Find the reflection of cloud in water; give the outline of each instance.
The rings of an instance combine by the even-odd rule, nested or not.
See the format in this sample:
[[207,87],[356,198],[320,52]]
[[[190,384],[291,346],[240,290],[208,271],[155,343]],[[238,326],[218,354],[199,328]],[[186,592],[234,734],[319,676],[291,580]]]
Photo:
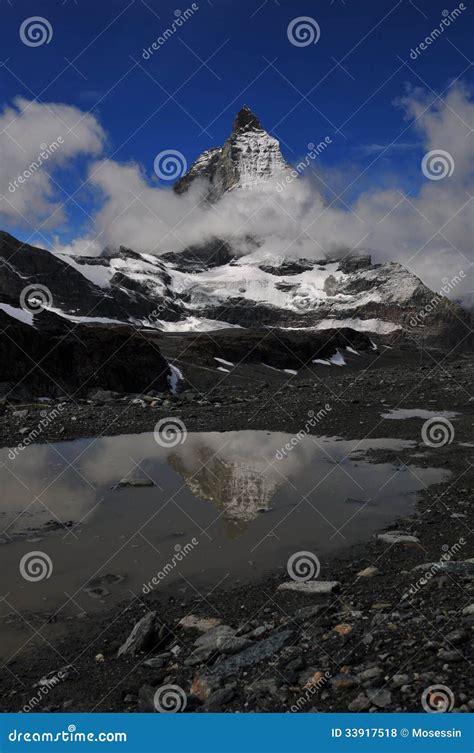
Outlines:
[[0,449],[0,479],[1,487],[0,510],[0,532],[12,535],[31,529],[35,530],[42,527],[49,521],[58,519],[63,522],[80,520],[94,504],[96,496],[95,490],[86,484],[77,473],[68,469],[63,460],[51,446],[44,444],[28,447],[13,461],[8,458],[8,449]]
[[[63,522],[83,520],[108,495],[123,494],[110,489],[123,477],[141,478],[145,473],[159,484],[164,472],[163,462],[172,468],[196,497],[212,502],[234,530],[242,530],[263,511],[269,509],[276,494],[286,483],[309,475],[313,486],[328,472],[334,462],[339,462],[356,447],[361,450],[373,447],[398,449],[410,443],[390,440],[367,440],[359,443],[307,436],[280,460],[276,460],[276,454],[291,438],[291,434],[243,431],[239,432],[188,434],[185,444],[172,449],[161,448],[155,441],[153,434],[129,435],[60,443],[56,445],[61,455],[50,445],[32,446],[21,453],[13,463],[8,458],[8,450],[0,450],[0,479],[2,486],[2,500],[0,504],[1,529],[9,528],[9,533],[42,527],[48,521],[56,518]],[[132,496],[146,494],[144,490],[128,491]],[[39,494],[44,503],[34,499]],[[16,477],[8,471],[9,464]]]

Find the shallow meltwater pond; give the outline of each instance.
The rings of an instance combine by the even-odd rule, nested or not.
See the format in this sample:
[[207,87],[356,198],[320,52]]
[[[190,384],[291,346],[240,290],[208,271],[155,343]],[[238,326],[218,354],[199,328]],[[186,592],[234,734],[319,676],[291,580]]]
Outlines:
[[414,493],[449,476],[448,471],[387,463],[368,463],[367,449],[399,451],[416,445],[410,441],[383,439],[352,441],[306,435],[301,437],[277,433],[244,431],[223,433],[197,433],[166,440],[175,446],[162,447],[151,433],[30,446],[17,455],[0,449],[0,653],[5,658],[38,642],[35,629],[50,638],[68,628],[69,621],[151,590],[165,591],[178,599],[260,576],[286,564],[289,556],[298,551],[311,551],[320,558],[323,578],[325,556],[371,535],[413,509]]
[[397,409],[391,409],[387,412],[381,414],[381,417],[386,419],[401,420],[413,418],[425,419],[438,418],[452,419],[459,415],[459,412],[440,410],[442,411],[437,411],[422,409],[410,409],[401,408]]

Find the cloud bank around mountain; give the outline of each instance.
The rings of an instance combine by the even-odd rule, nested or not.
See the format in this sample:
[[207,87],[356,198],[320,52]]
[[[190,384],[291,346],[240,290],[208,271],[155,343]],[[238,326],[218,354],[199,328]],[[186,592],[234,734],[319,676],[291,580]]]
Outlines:
[[[394,105],[403,108],[408,128],[414,129],[423,146],[420,154],[413,150],[412,159],[420,172],[423,154],[441,150],[448,155],[443,164],[433,163],[431,176],[420,173],[421,187],[409,196],[397,187],[396,175],[393,188],[366,190],[350,203],[345,192],[340,198],[321,189],[322,183],[331,183],[331,174],[318,164],[314,166],[322,181],[317,182],[306,174],[280,189],[277,179],[251,191],[233,190],[212,206],[203,202],[206,185],[195,183],[189,192],[178,197],[170,188],[152,184],[138,163],[122,164],[110,159],[93,159],[103,151],[107,136],[94,116],[65,105],[44,105],[19,99],[0,115],[0,126],[7,127],[10,144],[2,138],[0,156],[7,166],[0,181],[0,191],[9,201],[0,201],[0,215],[10,220],[27,216],[30,222],[40,221],[52,228],[64,218],[65,211],[55,198],[53,168],[66,165],[80,154],[91,157],[87,183],[102,200],[87,235],[58,250],[93,255],[101,253],[103,248],[123,245],[143,252],[159,254],[206,241],[211,237],[233,237],[240,252],[246,253],[245,236],[256,236],[261,244],[258,254],[291,255],[315,258],[361,250],[371,250],[375,261],[397,261],[407,266],[435,290],[462,269],[465,273],[465,288],[453,290],[453,297],[469,300],[469,265],[472,261],[473,218],[472,205],[474,162],[472,135],[474,104],[470,91],[461,84],[454,84],[442,100],[420,89],[410,90]],[[66,148],[57,150],[48,161],[47,170],[39,170],[12,194],[7,185],[36,155],[39,141],[49,143],[64,130],[64,122],[70,130]],[[351,166],[349,182],[354,190],[365,169]],[[370,156],[371,170],[380,169],[383,147]],[[446,167],[447,176],[439,180],[439,171]],[[15,142],[20,143],[27,153],[22,153]]]

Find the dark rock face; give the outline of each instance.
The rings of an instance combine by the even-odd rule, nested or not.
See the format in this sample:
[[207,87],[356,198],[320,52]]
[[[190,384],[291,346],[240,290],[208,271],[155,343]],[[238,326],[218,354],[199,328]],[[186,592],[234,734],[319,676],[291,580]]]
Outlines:
[[153,335],[143,334],[129,326],[99,325],[74,325],[46,311],[37,315],[35,319],[43,318],[43,325],[41,330],[15,320],[0,310],[0,382],[12,384],[15,394],[54,396],[68,394],[75,397],[84,396],[93,388],[109,389],[119,392],[143,392],[153,389],[166,392],[169,388],[168,379],[170,372],[168,364],[162,356]]
[[167,262],[171,263],[178,271],[192,273],[227,264],[237,257],[231,246],[227,241],[220,239],[214,239],[205,244],[191,246],[178,253],[169,252],[160,257]]
[[208,150],[198,157],[184,176],[175,183],[174,190],[179,194],[185,193],[196,179],[206,180],[209,185],[206,199],[212,202],[218,201],[227,191],[237,187],[251,188],[266,181],[277,174],[291,169],[281,154],[279,143],[263,129],[258,119],[248,106],[243,106],[236,116],[231,134],[222,147]]

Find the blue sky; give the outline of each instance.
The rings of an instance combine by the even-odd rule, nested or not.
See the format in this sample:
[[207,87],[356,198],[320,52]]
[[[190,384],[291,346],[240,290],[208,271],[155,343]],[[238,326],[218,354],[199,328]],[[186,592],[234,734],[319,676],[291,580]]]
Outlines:
[[[443,10],[456,8],[442,0],[379,0],[323,0],[316,2],[285,0],[201,0],[191,18],[146,61],[141,53],[176,19],[176,1],[98,0],[0,0],[1,33],[0,78],[3,107],[18,95],[41,102],[65,103],[95,114],[108,135],[103,154],[119,162],[139,161],[152,181],[154,156],[163,149],[178,149],[189,163],[204,149],[221,144],[229,132],[236,110],[245,102],[255,110],[265,128],[281,140],[285,157],[294,162],[306,152],[308,142],[317,142],[330,135],[333,145],[320,158],[325,169],[344,169],[352,162],[362,169],[373,161],[379,147],[395,142],[355,185],[352,194],[383,183],[394,174],[404,188],[415,190],[420,179],[419,162],[423,153],[417,133],[409,127],[402,109],[393,103],[413,86],[441,93],[453,79],[468,80],[467,60],[472,34],[472,10],[468,7],[435,44],[413,61],[409,54],[440,22]],[[66,240],[84,228],[98,197],[81,193],[78,204],[68,201],[67,221],[56,229]],[[26,18],[40,15],[48,20],[54,32],[50,43],[35,47],[25,46],[19,36],[19,27]],[[287,25],[298,16],[311,16],[320,27],[320,41],[300,48],[288,42]],[[70,192],[85,172],[85,159],[80,157],[58,174],[58,195]],[[20,227],[1,225],[24,237]],[[181,12],[192,5],[182,0]]]

